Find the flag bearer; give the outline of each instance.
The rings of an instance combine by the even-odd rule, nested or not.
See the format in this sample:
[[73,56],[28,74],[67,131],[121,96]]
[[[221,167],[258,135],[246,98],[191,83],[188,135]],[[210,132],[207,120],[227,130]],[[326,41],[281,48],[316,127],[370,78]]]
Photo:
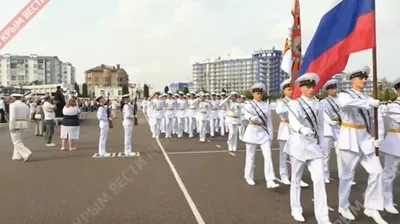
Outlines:
[[301,222],[305,222],[303,215],[303,210],[300,199],[301,189],[300,185],[303,172],[306,166],[311,174],[311,178],[313,182],[314,212],[316,219],[319,224],[330,224],[327,202],[327,198],[324,179],[323,146],[323,108],[321,104],[313,98],[314,94],[314,89],[319,80],[319,75],[312,73],[308,73],[299,77],[294,83],[300,87],[302,95],[299,99],[295,100],[289,102],[289,111],[288,116],[289,124],[293,131],[285,146],[285,152],[290,156],[292,177],[291,178],[290,194],[291,214],[296,221]]
[[[277,139],[279,143],[280,152],[279,159],[279,170],[282,183],[286,185],[290,185],[287,163],[288,156],[284,150],[286,143],[290,136],[291,136],[292,132],[289,125],[288,116],[288,104],[292,99],[293,95],[293,91],[291,85],[291,79],[286,79],[281,83],[280,88],[284,95],[282,99],[277,101],[275,112],[279,115],[281,120],[279,126]],[[307,187],[309,186],[306,182],[302,181],[300,183],[301,187]]]
[[[335,149],[335,152],[338,153],[338,139],[340,132],[341,118],[340,113],[340,109],[338,105],[337,93],[337,89],[338,79],[331,79],[326,82],[322,89],[326,91],[328,95],[325,99],[321,100],[321,104],[323,105],[324,109],[324,114],[323,112],[324,120],[324,165],[325,179],[325,183],[330,183],[330,173],[329,164],[332,149]],[[338,173],[340,177],[341,164],[340,166],[340,160],[337,160],[338,164]]]
[[228,133],[229,131],[228,139],[227,144],[228,142],[228,150],[231,152],[237,152],[238,130],[240,122],[241,110],[241,106],[239,102],[237,101],[238,95],[236,92],[232,92],[229,96],[220,102],[219,105],[221,107],[226,107],[226,110],[227,109],[225,122],[228,126]]
[[375,147],[379,147],[381,140],[374,140],[372,134],[372,113],[371,109],[379,106],[379,101],[367,96],[364,92],[370,70],[367,66],[353,72],[346,74],[347,78],[351,81],[352,87],[351,91],[339,93],[338,98],[339,105],[342,109],[342,122],[339,137],[339,157],[341,165],[339,188],[339,213],[345,218],[349,220],[354,220],[355,218],[351,212],[349,198],[351,191],[351,187],[356,167],[361,164],[369,174],[368,183],[365,194],[364,207],[365,207],[364,214],[372,219],[379,224],[385,224],[387,223],[381,216],[379,212],[384,209],[384,205],[382,183],[382,166],[379,157],[375,156]]
[[122,96],[123,105],[122,108],[123,115],[123,119],[124,137],[124,152],[125,156],[136,156],[136,153],[132,152],[132,136],[134,121],[135,116],[134,115],[133,106],[131,102],[129,94],[126,94]]
[[274,182],[275,178],[271,155],[271,145],[273,138],[273,132],[271,111],[269,105],[262,101],[263,92],[266,90],[265,84],[259,83],[252,86],[250,89],[253,95],[253,100],[248,102],[245,107],[244,116],[249,122],[244,134],[242,141],[246,143],[246,154],[244,174],[245,181],[250,185],[255,185],[254,178],[254,166],[256,150],[257,146],[260,146],[264,157],[264,174],[267,188],[275,188],[280,186]]
[[399,214],[398,210],[394,207],[393,198],[393,182],[399,169],[400,161],[400,151],[398,147],[400,144],[400,77],[393,82],[393,86],[396,91],[398,96],[397,100],[387,105],[387,109],[386,114],[388,122],[388,132],[380,148],[381,152],[383,152],[385,157],[385,164],[383,172],[383,188],[384,204],[384,208],[388,213],[395,214]]

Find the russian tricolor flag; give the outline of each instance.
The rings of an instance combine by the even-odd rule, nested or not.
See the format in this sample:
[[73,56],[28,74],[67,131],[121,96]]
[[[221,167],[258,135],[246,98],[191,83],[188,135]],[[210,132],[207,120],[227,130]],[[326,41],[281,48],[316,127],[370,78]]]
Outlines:
[[[342,72],[346,67],[350,54],[375,47],[376,46],[375,23],[375,0],[341,0],[336,3],[332,9],[325,14],[321,20],[314,36],[310,43],[304,56],[302,65],[300,69],[299,76],[311,72],[320,75],[320,81],[315,90],[316,94],[320,90],[323,85],[336,74]],[[299,88],[296,87],[294,97],[296,98],[301,95]]]

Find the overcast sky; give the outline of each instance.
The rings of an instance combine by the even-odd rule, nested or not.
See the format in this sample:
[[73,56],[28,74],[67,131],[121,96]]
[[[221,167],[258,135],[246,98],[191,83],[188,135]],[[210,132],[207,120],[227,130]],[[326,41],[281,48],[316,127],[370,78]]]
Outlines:
[[[51,0],[49,4],[11,41],[0,53],[23,54],[56,55],[62,60],[70,62],[76,67],[78,83],[83,83],[85,70],[100,64],[119,64],[128,71],[132,82],[150,83],[161,89],[172,81],[191,81],[192,62],[229,55],[239,57],[251,54],[254,49],[282,49],[292,19],[290,13],[293,0],[89,0]],[[400,50],[400,0],[378,0],[377,4],[378,66],[380,76],[385,76],[392,80],[399,76],[397,54]],[[303,49],[307,47],[323,14],[332,7],[333,1],[327,0],[307,0],[301,2],[302,17]],[[25,0],[0,0],[0,27],[5,26],[29,1]],[[353,69],[363,65],[371,65],[371,50],[353,55],[346,69]]]

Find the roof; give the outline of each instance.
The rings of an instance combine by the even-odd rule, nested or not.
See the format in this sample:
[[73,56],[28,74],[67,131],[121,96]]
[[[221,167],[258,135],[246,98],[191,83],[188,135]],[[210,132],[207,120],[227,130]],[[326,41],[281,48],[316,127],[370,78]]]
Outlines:
[[[101,65],[94,67],[89,69],[85,71],[85,73],[96,72],[103,72],[103,69]],[[115,66],[104,65],[104,68],[111,70],[111,72],[116,72],[117,70]]]

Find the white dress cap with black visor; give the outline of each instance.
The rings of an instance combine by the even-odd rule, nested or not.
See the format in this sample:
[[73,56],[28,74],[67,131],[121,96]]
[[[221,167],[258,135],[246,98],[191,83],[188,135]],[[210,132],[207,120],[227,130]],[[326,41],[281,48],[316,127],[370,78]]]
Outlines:
[[297,78],[297,81],[296,79],[295,84],[301,87],[304,86],[315,87],[318,83],[320,79],[318,75],[315,73],[307,73]]
[[266,86],[262,83],[257,83],[253,85],[250,89],[251,92],[253,93],[257,92],[261,92],[261,93],[265,91],[266,90]]
[[369,75],[371,70],[370,69],[368,66],[363,66],[362,68],[358,69],[346,74],[346,78],[350,80],[352,80],[352,79],[357,77],[361,78],[365,78],[367,79]]

